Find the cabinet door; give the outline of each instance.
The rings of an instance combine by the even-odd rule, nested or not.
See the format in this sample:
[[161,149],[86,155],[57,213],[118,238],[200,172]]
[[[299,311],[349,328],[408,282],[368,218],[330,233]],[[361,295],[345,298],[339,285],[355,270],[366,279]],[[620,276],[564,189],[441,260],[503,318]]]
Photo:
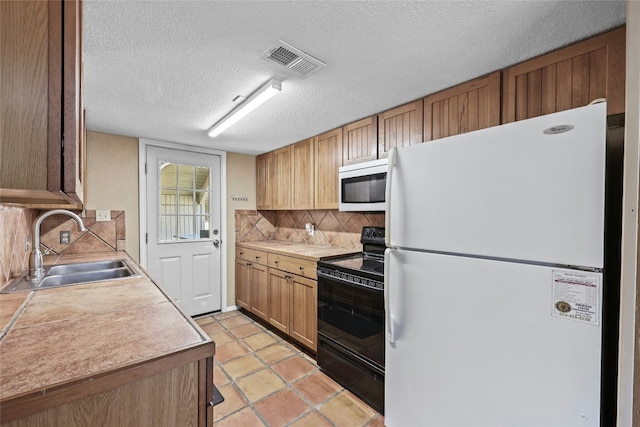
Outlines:
[[315,182],[314,201],[315,209],[338,209],[338,171],[340,166],[342,166],[342,154],[343,150],[342,129],[340,128],[325,133],[316,137],[315,150]]
[[273,152],[268,153],[257,156],[256,161],[256,199],[257,209],[261,209],[268,210],[272,208],[273,163]]
[[291,208],[300,210],[305,209],[313,209],[314,197],[314,162],[313,137],[295,144],[291,146],[292,158],[292,197]]
[[371,117],[343,126],[343,165],[348,165],[377,159],[378,141],[377,116],[371,116]]
[[500,72],[496,72],[490,75],[450,88],[424,98],[424,141],[432,140],[498,125],[500,124]]
[[[80,55],[81,51],[81,1],[23,2],[0,2],[0,26],[2,33],[0,40],[0,119],[0,140],[16,142],[11,144],[2,144],[0,156],[0,181],[2,188],[0,202],[14,202],[37,208],[80,208],[82,201],[82,186],[77,179],[84,153],[80,151],[81,121]],[[65,140],[63,158],[62,147],[63,133]]]
[[64,137],[63,158],[63,191],[74,200],[79,203],[83,203],[83,189],[84,183],[83,167],[86,155],[85,151],[82,125],[82,58],[81,54],[82,34],[82,9],[80,1],[65,1],[63,5],[63,20],[64,24],[63,45],[63,133]]
[[[60,161],[60,107],[49,110],[49,96],[54,105],[61,95],[61,37],[62,9],[59,3],[2,1],[0,5],[0,27],[2,31],[0,50],[2,60],[0,64],[0,83],[1,145],[0,183],[3,188],[32,190],[49,190],[47,173],[50,160],[60,174],[60,165],[55,165],[55,161]],[[49,142],[57,141],[57,147],[51,146],[57,153],[48,151]],[[60,190],[59,174],[57,182],[51,181]],[[49,118],[49,112],[58,114]]]
[[394,108],[378,115],[378,158],[386,158],[391,147],[402,147],[417,144],[423,142],[423,99]]
[[609,115],[621,113],[625,110],[624,92],[625,88],[625,27],[618,29],[508,68],[503,72],[503,123],[515,121],[587,105],[596,98],[607,98],[607,111]]
[[272,209],[277,210],[285,210],[290,209],[291,203],[291,146],[287,146],[273,152],[273,160],[274,172],[272,184]]
[[245,309],[251,310],[251,289],[250,285],[251,277],[251,263],[237,259],[236,264],[236,277],[235,290],[236,304]]
[[282,271],[270,268],[268,270],[268,320],[270,324],[285,333],[289,334],[289,321],[290,299],[290,283],[289,279],[290,275]]
[[268,275],[266,266],[257,264],[252,264],[250,268],[250,285],[251,289],[250,306],[250,311],[254,314],[263,319],[268,320],[267,316],[268,308],[268,302],[267,298],[268,292]]
[[291,281],[291,309],[290,332],[291,336],[311,349],[317,351],[317,281],[293,275]]

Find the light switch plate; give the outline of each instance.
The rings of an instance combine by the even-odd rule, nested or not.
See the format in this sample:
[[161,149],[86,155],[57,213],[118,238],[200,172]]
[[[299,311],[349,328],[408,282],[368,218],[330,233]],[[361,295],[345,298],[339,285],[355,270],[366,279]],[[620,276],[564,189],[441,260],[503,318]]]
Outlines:
[[96,221],[110,221],[111,219],[110,210],[96,210]]

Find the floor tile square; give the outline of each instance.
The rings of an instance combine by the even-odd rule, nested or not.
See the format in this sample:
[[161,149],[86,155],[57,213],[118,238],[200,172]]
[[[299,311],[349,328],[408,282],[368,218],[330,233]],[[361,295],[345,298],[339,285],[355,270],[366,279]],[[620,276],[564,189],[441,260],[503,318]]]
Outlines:
[[264,369],[254,373],[235,382],[249,400],[251,402],[255,402],[285,387],[287,385],[274,373],[268,369]]
[[277,363],[271,367],[288,382],[292,382],[298,379],[312,371],[317,370],[317,366],[315,366],[310,363],[301,356],[297,356],[290,359]]
[[263,332],[263,328],[262,328],[257,325],[253,323],[249,323],[231,329],[228,331],[238,338],[242,338],[257,334],[258,333]]
[[277,343],[276,344],[270,345],[266,347],[261,348],[254,353],[267,363],[271,365],[284,359],[289,358],[296,354],[288,347]]
[[223,370],[233,379],[236,380],[251,373],[264,368],[265,366],[257,357],[252,354],[248,354],[248,355],[232,360],[222,365]]
[[216,347],[216,352],[214,358],[216,361],[223,364],[235,358],[249,354],[251,351],[242,343],[238,341],[235,341],[220,345]]
[[323,416],[317,411],[313,410],[289,426],[292,427],[332,427],[335,426],[331,423]]
[[362,426],[373,418],[376,414],[374,411],[359,401],[348,392],[344,391],[330,400],[319,409],[321,413],[331,420],[335,424],[342,427],[354,426]]
[[313,409],[294,392],[291,389],[287,388],[283,390],[265,398],[254,405],[259,412],[269,425],[274,426],[283,426],[288,424],[292,421],[299,417],[305,412]]
[[302,396],[313,404],[318,405],[339,393],[342,389],[342,387],[323,373],[317,372],[303,378],[292,384],[292,387],[298,391]]
[[250,323],[253,321],[251,319],[243,315],[238,315],[240,316],[235,316],[226,318],[219,321],[221,325],[228,329],[230,329],[246,324]]
[[236,337],[226,331],[222,331],[214,334],[210,336],[216,345],[216,347],[224,344],[236,341]]
[[[266,426],[255,413],[248,406],[240,411],[229,416],[230,417],[225,418],[220,421],[215,423],[215,427],[261,427]],[[214,409],[214,416],[215,414],[215,407]]]
[[213,378],[214,384],[219,390],[221,387],[230,383],[230,381],[228,377],[220,367],[220,366],[215,365],[217,366],[214,366],[213,374]]
[[221,419],[230,414],[244,407],[248,404],[242,395],[232,383],[225,386],[218,387],[218,389],[224,398],[224,401],[218,404],[214,408],[214,422]]
[[200,326],[204,332],[210,336],[210,337],[214,335],[224,331],[224,329],[218,322],[214,321],[214,322],[207,323],[200,325]]
[[254,335],[253,335],[243,339],[243,342],[248,345],[251,349],[255,351],[259,349],[270,345],[276,342],[271,336],[264,332]]

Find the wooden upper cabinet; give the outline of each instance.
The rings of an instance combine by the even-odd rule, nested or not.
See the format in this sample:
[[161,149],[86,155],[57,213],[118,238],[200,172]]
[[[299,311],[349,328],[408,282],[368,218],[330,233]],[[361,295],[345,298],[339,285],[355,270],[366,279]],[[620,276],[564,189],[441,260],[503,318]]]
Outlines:
[[292,192],[291,209],[313,209],[314,199],[314,141],[312,137],[308,139],[297,143],[291,146],[292,163],[292,181],[291,179]]
[[342,166],[343,152],[343,128],[339,128],[320,135],[316,137],[315,150],[315,190],[314,205],[315,209],[338,209],[338,171],[340,166]]
[[272,176],[272,209],[277,210],[285,210],[290,209],[291,204],[292,174],[292,164],[291,145],[273,151],[273,166],[274,172]]
[[377,159],[378,143],[377,122],[377,116],[372,116],[347,125],[343,126],[342,130],[343,138],[343,150],[342,159],[343,165],[348,165]]
[[268,210],[272,208],[273,167],[273,153],[271,152],[257,156],[256,161],[256,203],[257,209]]
[[454,135],[498,125],[500,124],[500,72],[496,72],[489,75],[442,91],[424,98],[424,140],[428,141]]
[[607,98],[608,115],[624,113],[625,105],[624,97],[625,85],[625,28],[623,27],[508,68],[503,72],[503,123],[511,122],[587,105],[592,101],[599,98]]
[[394,108],[378,115],[378,158],[386,158],[391,147],[400,147],[418,144],[423,141],[423,100],[421,99],[410,103]]
[[83,147],[82,126],[81,51],[81,24],[82,5],[80,1],[51,1],[47,2],[0,2],[0,27],[3,33],[0,42],[0,104],[1,140],[8,143],[2,143],[0,161],[0,201],[17,203],[36,208],[50,208],[54,207],[81,208],[83,200],[83,167],[86,155]]

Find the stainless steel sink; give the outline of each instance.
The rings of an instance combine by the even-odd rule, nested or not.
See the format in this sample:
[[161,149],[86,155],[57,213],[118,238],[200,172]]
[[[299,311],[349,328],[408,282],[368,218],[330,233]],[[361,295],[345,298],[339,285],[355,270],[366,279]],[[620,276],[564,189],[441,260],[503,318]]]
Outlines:
[[27,271],[16,278],[5,287],[0,293],[8,293],[44,289],[74,285],[139,276],[139,272],[127,259],[79,263],[55,265],[48,268],[44,276],[40,281],[34,282],[27,279]]

